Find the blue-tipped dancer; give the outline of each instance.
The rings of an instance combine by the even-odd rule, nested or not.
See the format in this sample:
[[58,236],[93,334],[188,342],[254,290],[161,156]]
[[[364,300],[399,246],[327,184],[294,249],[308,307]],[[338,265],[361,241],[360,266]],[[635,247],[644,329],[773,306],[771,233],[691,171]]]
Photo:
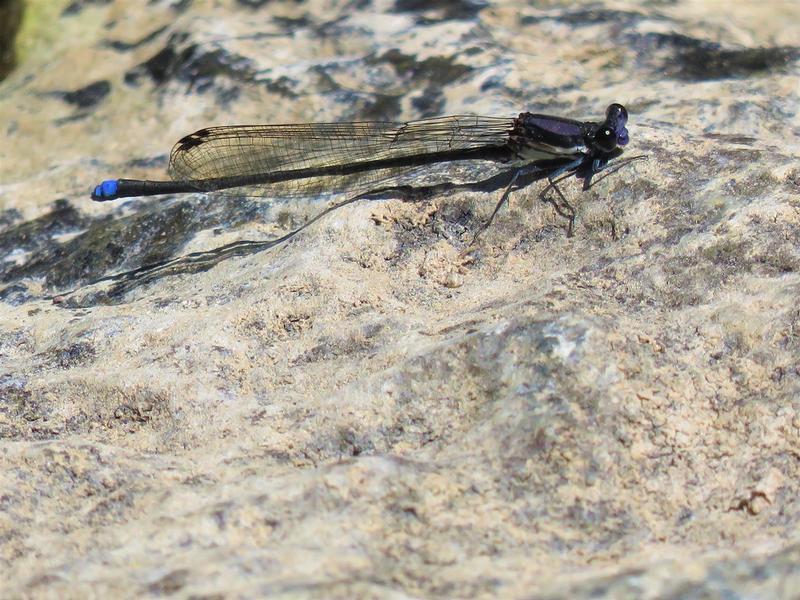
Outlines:
[[94,188],[92,200],[105,201],[128,197],[228,190],[247,196],[312,196],[329,193],[366,191],[380,182],[386,183],[441,163],[487,161],[507,166],[511,174],[509,182],[492,215],[496,214],[517,180],[549,179],[549,184],[541,195],[553,188],[571,212],[570,232],[575,213],[556,185],[558,177],[574,175],[583,181],[583,190],[590,188],[592,177],[622,153],[622,146],[628,143],[627,112],[621,104],[610,104],[602,122],[585,122],[540,114],[522,113],[516,118],[473,116],[447,116],[401,123],[389,122],[315,123],[310,124],[225,126],[202,129],[181,139],[171,150],[169,165],[170,181],[124,179],[106,180]]

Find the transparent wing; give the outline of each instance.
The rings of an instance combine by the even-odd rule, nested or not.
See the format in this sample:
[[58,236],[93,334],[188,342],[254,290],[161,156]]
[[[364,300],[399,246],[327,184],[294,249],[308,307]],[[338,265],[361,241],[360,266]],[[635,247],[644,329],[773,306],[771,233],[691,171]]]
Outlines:
[[[393,122],[366,122],[212,127],[201,130],[183,138],[173,147],[170,158],[170,174],[174,180],[190,183],[200,191],[212,190],[203,181],[224,177],[254,176],[259,174],[329,167],[457,150],[466,150],[507,144],[515,119],[477,116],[449,116],[401,123]],[[244,186],[228,192],[250,196],[293,197],[364,191],[379,183],[401,184],[429,169],[423,165],[406,165],[345,174],[330,174],[259,185]]]

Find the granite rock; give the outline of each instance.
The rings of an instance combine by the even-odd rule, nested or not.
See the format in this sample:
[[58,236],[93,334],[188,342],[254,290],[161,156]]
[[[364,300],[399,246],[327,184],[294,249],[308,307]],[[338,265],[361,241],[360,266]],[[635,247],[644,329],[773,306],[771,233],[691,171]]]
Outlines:
[[[735,3],[724,12],[704,2],[434,1],[126,1],[30,2],[19,37],[28,50],[0,86],[0,535],[0,597],[288,597],[723,598],[794,597],[800,586],[800,366],[800,159],[800,9],[792,2]],[[616,100],[631,112],[629,155],[646,154],[584,192],[571,180],[561,187],[577,211],[574,236],[553,206],[539,199],[540,182],[518,190],[474,246],[469,243],[493,210],[500,189],[343,201],[341,197],[291,201],[199,194],[92,204],[87,191],[107,176],[164,178],[170,144],[191,131],[213,124],[404,119],[464,113],[512,116],[524,110],[595,120]]]

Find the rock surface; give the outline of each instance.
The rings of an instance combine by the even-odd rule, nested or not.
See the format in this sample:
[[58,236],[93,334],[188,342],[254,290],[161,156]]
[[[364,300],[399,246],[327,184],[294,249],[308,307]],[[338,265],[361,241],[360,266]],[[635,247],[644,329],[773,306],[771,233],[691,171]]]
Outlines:
[[[298,597],[715,598],[794,597],[800,587],[800,301],[800,61],[800,10],[794,2],[735,3],[721,15],[716,3],[464,1],[165,1],[141,3],[73,1],[28,7],[41,38],[24,40],[32,50],[0,86],[0,457],[0,597]],[[510,116],[524,110],[597,120],[613,100],[631,111],[629,155],[647,154],[583,193],[573,181],[562,186],[578,213],[573,237],[566,237],[566,221],[538,197],[541,183],[517,191],[473,249],[468,244],[492,211],[499,192],[466,191],[417,199],[386,198],[345,203],[280,245],[270,242],[307,222],[330,204],[197,195],[92,204],[86,191],[106,176],[164,178],[168,148],[179,137],[209,124],[408,119],[458,112]]]

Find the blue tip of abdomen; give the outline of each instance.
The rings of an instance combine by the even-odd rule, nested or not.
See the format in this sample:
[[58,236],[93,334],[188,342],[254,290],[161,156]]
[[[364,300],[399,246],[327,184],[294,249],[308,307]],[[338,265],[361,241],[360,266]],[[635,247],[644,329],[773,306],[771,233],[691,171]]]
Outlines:
[[112,200],[117,198],[118,188],[118,180],[105,180],[95,187],[91,196],[93,200],[98,201]]

